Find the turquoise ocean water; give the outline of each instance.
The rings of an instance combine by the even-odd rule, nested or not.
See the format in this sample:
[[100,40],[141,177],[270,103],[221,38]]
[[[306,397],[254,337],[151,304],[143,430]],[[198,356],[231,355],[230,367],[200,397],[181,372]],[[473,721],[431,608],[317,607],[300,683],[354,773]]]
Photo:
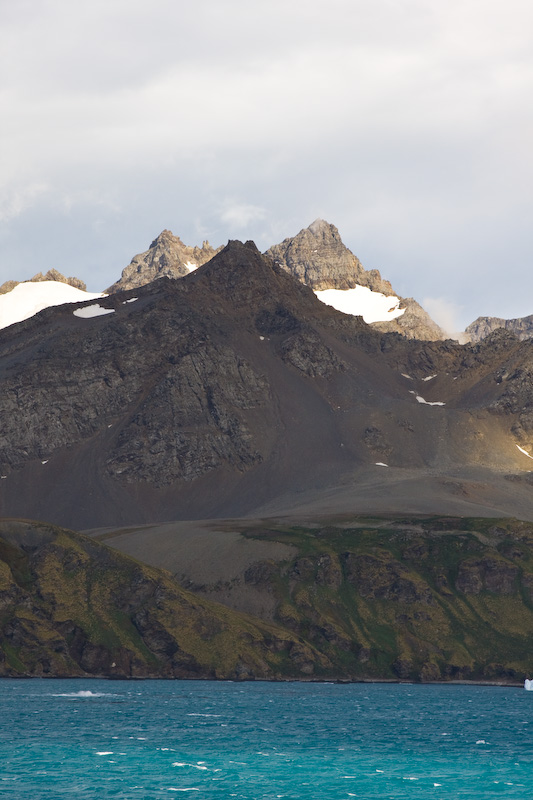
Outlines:
[[480,800],[493,797],[533,799],[533,693],[519,689],[467,686],[278,683],[243,683],[188,681],[0,680],[0,798],[29,800],[73,798],[147,800],[180,796],[221,800],[228,798],[252,800],[274,799],[323,800],[351,798],[466,798]]

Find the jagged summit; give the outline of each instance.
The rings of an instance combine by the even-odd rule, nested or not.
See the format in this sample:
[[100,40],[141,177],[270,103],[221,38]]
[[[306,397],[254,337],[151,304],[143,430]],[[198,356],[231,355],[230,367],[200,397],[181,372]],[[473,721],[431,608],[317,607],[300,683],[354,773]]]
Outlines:
[[307,228],[303,229],[294,237],[287,238],[281,243],[270,248],[265,252],[281,267],[315,290],[333,289],[349,289],[360,285],[385,294],[394,294],[389,282],[382,279],[380,273],[376,270],[366,271],[359,260],[343,243],[338,230],[333,224],[321,219],[317,219]]
[[177,278],[185,276],[210,260],[221,248],[213,248],[208,241],[204,241],[201,247],[190,247],[184,244],[181,239],[166,228],[151,244],[148,250],[135,256],[127,267],[123,270],[121,278],[105,291],[109,293],[136,288],[149,283],[161,277]]

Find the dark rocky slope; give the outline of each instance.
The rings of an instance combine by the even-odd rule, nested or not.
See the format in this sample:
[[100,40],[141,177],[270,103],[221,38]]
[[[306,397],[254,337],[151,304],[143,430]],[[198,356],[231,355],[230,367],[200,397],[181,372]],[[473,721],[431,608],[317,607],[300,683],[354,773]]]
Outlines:
[[[282,508],[287,498],[346,488],[377,470],[385,488],[390,477],[377,461],[423,478],[430,472],[452,476],[464,469],[482,469],[485,483],[507,472],[517,476],[520,507],[496,506],[495,511],[533,517],[529,485],[522,480],[531,461],[516,448],[533,449],[533,344],[506,334],[495,334],[476,346],[461,346],[452,342],[420,342],[374,331],[359,318],[346,316],[319,302],[311,291],[259,253],[253,244],[233,242],[203,267],[181,280],[162,279],[129,293],[118,293],[98,302],[112,313],[83,320],[73,315],[73,305],[52,308],[0,332],[0,514],[38,518],[78,528],[159,520],[236,516],[269,504]],[[413,482],[413,498],[420,496]]]
[[47,525],[19,520],[0,520],[0,677],[40,676],[59,677],[73,676],[199,678],[235,679],[296,677],[313,673],[331,673],[334,665],[299,637],[277,625],[264,623],[200,598],[182,589],[164,571],[143,565],[83,536]]

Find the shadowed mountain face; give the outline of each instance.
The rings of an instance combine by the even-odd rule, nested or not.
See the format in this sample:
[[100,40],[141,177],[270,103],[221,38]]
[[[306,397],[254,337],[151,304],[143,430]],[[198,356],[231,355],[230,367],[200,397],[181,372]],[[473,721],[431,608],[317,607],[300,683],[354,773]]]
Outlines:
[[420,342],[374,331],[359,318],[345,316],[318,301],[312,291],[260,254],[252,243],[232,242],[210,262],[181,280],[161,279],[148,286],[99,300],[101,315],[91,302],[88,318],[73,315],[73,305],[51,308],[0,333],[1,420],[0,475],[0,514],[48,520],[79,528],[174,519],[195,519],[321,507],[339,503],[354,510],[370,496],[377,512],[392,501],[400,508],[443,513],[461,503],[472,513],[508,513],[527,518],[533,517],[528,455],[533,447],[532,343],[499,332],[475,346],[460,346],[451,342]]

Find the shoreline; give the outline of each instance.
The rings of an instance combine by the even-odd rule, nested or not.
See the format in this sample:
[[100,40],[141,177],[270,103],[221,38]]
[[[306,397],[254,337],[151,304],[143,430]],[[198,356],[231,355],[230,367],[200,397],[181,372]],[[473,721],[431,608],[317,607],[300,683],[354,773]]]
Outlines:
[[434,686],[480,686],[524,689],[524,682],[477,680],[423,681],[413,681],[384,678],[363,678],[355,680],[345,679],[280,678],[276,679],[260,678],[234,679],[230,678],[196,677],[182,677],[178,678],[153,676],[139,677],[99,675],[73,676],[33,675],[21,675],[19,676],[0,676],[0,680],[10,681],[15,680],[61,680],[91,681],[95,680],[115,682],[119,681],[130,682],[155,681],[176,682],[201,682],[246,684],[263,683],[277,684],[288,683],[346,685],[355,685],[359,684],[421,686],[427,687]]

